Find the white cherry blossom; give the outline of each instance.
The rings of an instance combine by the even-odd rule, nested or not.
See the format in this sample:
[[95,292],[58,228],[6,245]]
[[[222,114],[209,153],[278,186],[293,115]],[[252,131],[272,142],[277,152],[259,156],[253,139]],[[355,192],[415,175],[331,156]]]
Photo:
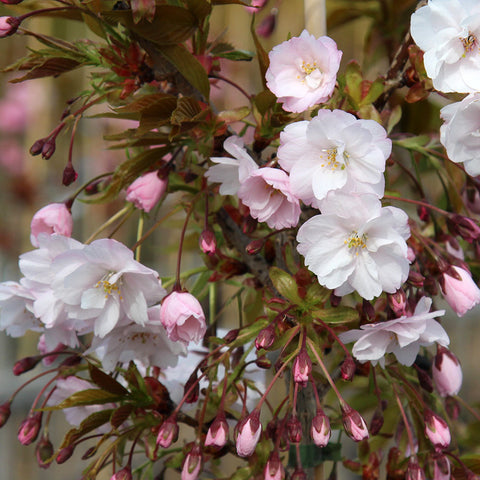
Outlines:
[[443,92],[471,93],[480,90],[480,3],[476,0],[429,0],[427,4],[416,11],[411,18],[411,34],[415,42],[424,52],[424,62],[427,75],[431,78],[436,89]]
[[330,289],[335,289],[335,295],[342,296],[355,291],[369,301],[383,292],[393,293],[407,280],[409,269],[406,240],[410,234],[407,215],[400,209],[393,207],[383,207],[375,195],[353,195],[331,192],[322,205],[322,214],[312,217],[300,227],[297,237],[298,244],[297,249],[305,258],[305,264],[318,278],[320,284]]
[[339,337],[342,342],[347,343],[355,342],[352,353],[356,359],[363,363],[369,361],[375,366],[378,362],[383,367],[385,363],[384,356],[388,353],[393,353],[400,364],[412,366],[421,347],[431,345],[436,342],[444,346],[449,345],[449,338],[442,326],[434,318],[444,315],[445,310],[430,312],[432,302],[430,298],[422,297],[419,301],[412,316],[403,316],[399,318],[379,323],[363,325],[359,328],[342,333]]
[[279,164],[289,173],[292,192],[305,203],[318,208],[329,191],[346,191],[352,193],[373,193],[379,197],[384,195],[384,177],[385,163],[391,152],[391,143],[384,128],[374,120],[359,120],[349,113],[339,110],[320,110],[317,116],[309,121],[301,121],[288,125],[281,134],[278,155]]

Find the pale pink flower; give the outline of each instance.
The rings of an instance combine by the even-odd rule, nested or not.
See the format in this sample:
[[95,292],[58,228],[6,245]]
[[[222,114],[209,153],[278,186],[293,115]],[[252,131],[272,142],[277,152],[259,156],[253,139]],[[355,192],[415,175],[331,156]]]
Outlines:
[[168,337],[173,341],[180,341],[187,344],[191,341],[198,343],[202,340],[206,332],[206,322],[204,313],[201,304],[194,296],[187,292],[176,292],[174,291],[163,300],[160,311],[160,319],[167,332]]
[[168,180],[165,178],[159,178],[158,172],[154,171],[145,174],[135,180],[127,189],[126,200],[133,203],[137,208],[149,213],[165,193],[167,188]]
[[429,312],[432,300],[424,296],[419,301],[412,316],[403,316],[397,319],[371,324],[364,324],[359,328],[342,333],[339,337],[343,343],[355,342],[352,353],[356,359],[363,363],[369,361],[375,366],[378,362],[383,367],[385,363],[384,356],[388,353],[393,353],[400,364],[412,366],[421,347],[431,345],[436,342],[444,346],[449,345],[449,337],[441,325],[434,318],[445,314],[444,310]]
[[238,426],[238,432],[236,440],[236,446],[237,454],[242,457],[249,457],[254,452],[262,431],[262,426],[259,417],[259,411],[255,409],[252,413],[241,421]]
[[424,410],[425,434],[433,444],[435,447],[446,448],[449,446],[451,439],[451,435],[446,421],[429,409]]
[[452,352],[445,348],[439,346],[437,352],[432,368],[432,373],[436,388],[440,395],[444,397],[451,395],[456,395],[459,391],[462,384],[463,376],[461,367],[457,357]]
[[236,195],[241,184],[247,177],[250,173],[258,168],[257,164],[250,156],[245,149],[243,140],[239,137],[235,136],[231,136],[226,139],[224,143],[224,149],[234,158],[226,157],[211,157],[211,160],[218,165],[210,166],[205,175],[209,183],[221,183],[219,190],[221,195]]
[[321,109],[313,120],[296,122],[287,126],[281,134],[278,155],[279,164],[289,173],[292,192],[306,204],[319,207],[319,201],[323,200],[330,191],[344,191],[348,193],[375,193],[380,199],[384,193],[384,176],[385,164],[391,152],[391,140],[387,138],[387,132],[380,124],[372,120],[356,119],[353,115],[343,111]]
[[441,285],[443,294],[445,299],[453,310],[456,312],[459,317],[463,316],[466,312],[475,306],[480,303],[480,290],[473,280],[469,272],[457,266],[451,266],[460,277],[460,280],[446,273],[443,274]]
[[357,196],[339,192],[331,192],[322,205],[322,214],[312,217],[301,226],[297,235],[297,251],[305,257],[305,264],[318,278],[320,284],[334,290],[337,296],[343,296],[356,290],[364,299],[371,300],[383,291],[394,294],[408,277],[409,268],[406,239],[410,236],[407,215],[400,209],[393,207],[383,207],[376,196],[366,194]]
[[298,37],[294,37],[274,47],[269,54],[270,64],[266,74],[267,87],[274,93],[283,104],[284,109],[291,112],[302,112],[311,107],[328,100],[335,88],[336,78],[342,56],[342,52],[337,49],[337,45],[331,38],[324,36],[317,39],[305,30]]
[[73,228],[73,221],[71,213],[64,203],[54,203],[46,206],[36,212],[31,221],[31,232],[30,239],[33,246],[38,247],[38,235],[42,233],[53,234],[59,234],[67,237],[71,236]]
[[427,75],[432,79],[434,87],[438,90],[446,93],[451,92],[467,93],[480,91],[480,79],[478,73],[480,69],[480,58],[478,54],[480,37],[480,24],[479,20],[480,4],[477,0],[429,0],[428,4],[418,9],[411,17],[411,34],[415,42],[424,52],[424,62]]
[[243,204],[249,207],[251,216],[261,222],[266,222],[269,227],[279,230],[283,228],[287,228],[296,226],[299,220],[301,211],[298,199],[291,191],[289,179],[288,175],[282,170],[268,167],[264,167],[253,171],[241,184],[238,195]]

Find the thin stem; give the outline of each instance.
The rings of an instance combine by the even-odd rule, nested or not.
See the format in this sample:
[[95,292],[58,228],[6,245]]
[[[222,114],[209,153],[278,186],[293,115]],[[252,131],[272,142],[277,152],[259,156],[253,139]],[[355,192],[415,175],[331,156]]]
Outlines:
[[9,402],[11,403],[19,392],[28,385],[38,379],[44,376],[55,372],[58,373],[58,369],[56,367],[55,369],[51,369],[47,371],[43,372],[32,378],[27,381],[14,391],[10,398]]
[[84,190],[95,181],[108,176],[112,175],[114,172],[107,172],[96,176],[91,179],[80,187],[66,202],[67,203],[71,206],[75,200],[82,192]]
[[183,250],[183,246],[188,223],[190,216],[193,211],[193,203],[188,209],[184,224],[182,230],[180,238],[176,270],[176,280],[173,289],[176,290],[181,290],[180,274],[181,266],[181,261]]
[[479,421],[480,421],[480,414],[469,405],[468,404],[465,400],[458,396],[453,397],[460,403],[461,403],[464,408],[473,416]]
[[327,324],[322,320],[319,318],[315,318],[314,321],[318,321],[329,333],[341,347],[344,351],[347,357],[351,357],[352,355],[351,354],[345,345],[341,341],[335,333],[333,329]]
[[94,240],[98,235],[122,217],[131,211],[133,211],[133,205],[131,204],[124,207],[103,224],[87,239],[85,243],[88,244]]
[[[200,266],[202,267],[197,267],[187,271],[181,273],[180,277],[182,280],[201,273],[208,271],[208,268],[205,266]],[[175,278],[172,278],[168,280],[165,280],[162,284],[164,288],[168,288],[169,287],[175,283]]]
[[383,198],[392,200],[396,200],[413,204],[423,206],[429,209],[436,211],[441,214],[446,216],[450,216],[451,214],[450,212],[446,211],[428,203],[416,200],[408,199],[403,197],[399,197],[391,195],[384,195],[384,197]]
[[[144,225],[144,213],[142,210],[140,213],[140,217],[138,222],[137,231],[137,242],[142,237]],[[140,261],[141,253],[141,244],[140,244],[136,247],[135,252],[135,260],[139,262]]]
[[241,87],[237,84],[229,79],[218,74],[213,74],[215,75],[210,75],[210,78],[213,78],[221,80],[229,84],[235,88],[245,96],[249,101],[251,100],[251,96]]
[[411,452],[415,452],[415,446],[413,438],[413,435],[404,409],[394,384],[392,384],[393,391],[404,423],[408,438],[410,449]]

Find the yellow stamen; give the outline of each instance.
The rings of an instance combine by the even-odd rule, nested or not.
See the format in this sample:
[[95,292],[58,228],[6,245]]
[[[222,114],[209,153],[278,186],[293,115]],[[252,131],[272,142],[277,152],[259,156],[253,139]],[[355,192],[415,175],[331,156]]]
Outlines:
[[359,253],[359,249],[365,249],[366,247],[367,235],[363,234],[359,236],[357,231],[353,231],[350,235],[344,242],[344,243],[349,249],[353,249],[355,253],[357,257]]

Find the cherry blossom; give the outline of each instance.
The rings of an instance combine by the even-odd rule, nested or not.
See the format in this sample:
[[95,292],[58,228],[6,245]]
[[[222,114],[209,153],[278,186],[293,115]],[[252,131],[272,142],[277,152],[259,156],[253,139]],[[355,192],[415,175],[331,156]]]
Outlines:
[[472,278],[469,272],[462,268],[455,266],[452,267],[460,279],[454,277],[446,273],[443,274],[441,285],[443,294],[450,307],[456,312],[459,317],[463,316],[468,311],[480,303],[480,290]]
[[54,234],[55,233],[70,237],[73,229],[73,222],[71,213],[64,203],[54,203],[46,206],[36,212],[31,221],[31,242],[33,246],[38,247],[38,235],[42,233]]
[[292,192],[308,205],[319,207],[319,201],[324,199],[329,191],[347,191],[351,193],[374,193],[381,198],[384,193],[384,177],[385,163],[391,152],[391,143],[384,128],[374,120],[359,120],[349,113],[339,110],[320,110],[317,116],[310,121],[301,121],[288,125],[281,134],[278,155],[280,165],[289,173]]
[[265,167],[253,171],[242,183],[238,192],[238,196],[244,205],[249,207],[251,216],[261,222],[266,222],[270,228],[274,228],[278,230],[284,228],[293,227],[297,225],[301,211],[298,199],[291,191],[289,177],[284,171],[275,168]]
[[433,80],[433,84],[436,89],[446,93],[451,92],[468,93],[480,91],[480,78],[478,74],[480,67],[480,23],[478,19],[480,12],[480,3],[475,0],[429,0],[428,4],[417,10],[411,17],[411,34],[415,42],[424,52],[424,62],[427,75]]
[[320,284],[334,290],[337,296],[343,296],[356,290],[364,299],[371,300],[382,292],[395,293],[407,278],[409,270],[406,240],[410,235],[407,215],[400,209],[393,207],[383,207],[376,196],[365,194],[360,196],[331,192],[322,206],[322,215],[313,216],[301,226],[297,235],[298,244],[297,249],[305,258],[305,264],[318,278]]
[[463,379],[463,373],[458,359],[451,351],[446,348],[439,346],[437,352],[435,359],[432,365],[432,375],[437,390],[442,398],[451,395],[456,395],[459,391],[461,387]]
[[205,175],[209,183],[221,183],[219,190],[221,195],[236,195],[241,184],[250,173],[258,168],[257,164],[250,156],[245,149],[243,140],[239,137],[235,136],[231,136],[226,139],[224,143],[224,149],[235,158],[225,157],[211,157],[211,160],[218,165],[210,166]]
[[444,123],[440,129],[440,140],[447,152],[449,159],[455,163],[463,163],[466,171],[469,175],[474,176],[480,175],[480,138],[478,134],[480,127],[480,93],[469,95],[460,102],[453,103],[443,107],[440,113]]
[[130,184],[127,190],[126,200],[133,203],[138,208],[143,210],[148,213],[155,206],[166,191],[168,182],[168,180],[163,178],[159,178],[158,172],[154,171],[155,172],[149,172],[143,175]]
[[274,47],[269,54],[270,64],[266,74],[267,86],[278,98],[283,104],[284,109],[291,112],[302,112],[309,108],[326,101],[332,94],[335,87],[336,77],[339,68],[342,52],[337,49],[337,45],[331,38],[324,36],[317,39],[305,29],[299,37],[294,37]]
[[449,338],[442,326],[434,319],[445,314],[444,310],[430,312],[432,301],[429,297],[422,297],[417,304],[413,315],[378,323],[361,325],[360,329],[355,329],[342,333],[339,337],[342,342],[347,343],[355,342],[352,352],[356,359],[363,363],[369,361],[374,365],[378,363],[383,367],[385,363],[384,356],[388,353],[393,353],[400,364],[412,366],[421,347],[431,345],[435,342],[444,346],[449,345]]

